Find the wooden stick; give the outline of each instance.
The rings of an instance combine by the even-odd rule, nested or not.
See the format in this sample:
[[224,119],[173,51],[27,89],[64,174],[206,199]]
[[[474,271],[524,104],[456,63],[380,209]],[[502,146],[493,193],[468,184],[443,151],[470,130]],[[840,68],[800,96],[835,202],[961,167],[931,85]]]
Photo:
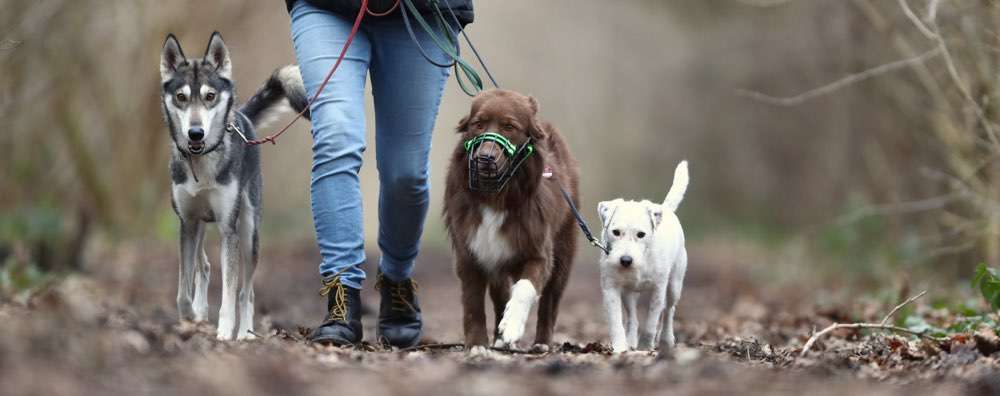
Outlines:
[[925,290],[918,294],[909,298],[892,309],[884,318],[879,324],[885,326],[886,324],[894,314],[904,306],[924,296],[928,292]]
[[803,358],[819,338],[835,330],[847,328],[854,329],[868,329],[885,330],[908,334],[938,342],[946,340],[928,335],[923,332],[918,332],[895,326],[885,324],[898,310],[925,295],[928,292],[925,290],[915,296],[909,298],[891,310],[881,323],[835,323],[817,333],[814,333],[807,341],[799,355],[799,358]]

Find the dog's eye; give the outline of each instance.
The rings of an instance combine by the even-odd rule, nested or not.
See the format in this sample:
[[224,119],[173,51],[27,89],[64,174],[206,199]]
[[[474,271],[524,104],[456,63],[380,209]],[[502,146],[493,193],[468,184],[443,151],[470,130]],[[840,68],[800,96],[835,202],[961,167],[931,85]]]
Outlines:
[[187,100],[187,95],[181,92],[177,92],[175,95],[177,101],[180,102],[186,102]]
[[502,127],[504,131],[512,131],[515,129],[513,125],[509,123],[505,124]]
[[481,121],[477,121],[473,123],[473,128],[477,130],[482,130],[484,126],[483,122]]
[[641,231],[637,233],[637,237],[640,239],[644,238],[646,234],[645,232],[641,232]]
[[208,92],[205,96],[205,100],[210,102],[215,100],[216,96],[216,93],[212,92]]
[[612,231],[612,234],[617,237],[621,235],[621,234],[620,230],[616,230],[618,229]]

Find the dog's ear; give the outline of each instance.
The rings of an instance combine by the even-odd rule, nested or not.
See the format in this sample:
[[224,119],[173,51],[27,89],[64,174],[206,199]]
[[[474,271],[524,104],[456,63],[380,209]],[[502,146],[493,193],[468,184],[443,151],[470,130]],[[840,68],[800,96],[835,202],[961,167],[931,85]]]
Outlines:
[[232,65],[229,52],[224,42],[220,33],[216,31],[212,35],[207,46],[204,58],[205,63],[214,67],[221,76],[227,79],[231,79],[232,71]]
[[468,132],[469,122],[469,121],[471,117],[469,115],[462,117],[455,129],[456,133],[463,134],[467,132]]
[[538,117],[539,105],[537,100],[532,96],[528,96],[528,106],[531,112],[530,123],[528,129],[529,135],[536,140],[540,141],[544,140],[548,137],[548,133],[544,128]]
[[598,204],[598,213],[602,221],[602,225],[606,225],[613,214],[619,203],[623,202],[621,198],[610,201],[603,201]]
[[663,209],[662,205],[656,204],[648,201],[644,201],[652,224],[652,231],[655,231],[658,227],[662,220],[663,214]]
[[173,34],[168,34],[163,45],[161,53],[161,61],[160,68],[162,81],[166,81],[170,79],[173,72],[184,63],[187,61],[178,41]]

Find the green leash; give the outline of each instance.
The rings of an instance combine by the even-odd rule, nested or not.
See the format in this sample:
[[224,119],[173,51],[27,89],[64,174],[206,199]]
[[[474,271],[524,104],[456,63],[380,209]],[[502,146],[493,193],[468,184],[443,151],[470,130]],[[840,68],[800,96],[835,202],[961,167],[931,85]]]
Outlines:
[[[414,42],[424,57],[433,64],[442,67],[454,66],[456,73],[456,79],[462,91],[469,96],[474,96],[484,89],[483,80],[473,66],[460,57],[459,53],[460,43],[450,36],[442,38],[421,14],[411,0],[401,0],[405,7],[401,11],[405,24]],[[420,45],[410,23],[408,14],[411,14],[420,26],[431,38],[435,45],[453,61],[452,65],[442,65],[430,58]],[[430,0],[435,10],[435,21],[441,31],[451,31],[437,0]],[[465,79],[461,78],[461,74],[465,74]]]

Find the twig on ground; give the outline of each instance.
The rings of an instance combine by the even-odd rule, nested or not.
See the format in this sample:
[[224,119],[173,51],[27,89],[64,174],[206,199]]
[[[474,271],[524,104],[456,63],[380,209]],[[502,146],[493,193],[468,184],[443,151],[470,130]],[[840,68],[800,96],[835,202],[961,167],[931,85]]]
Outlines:
[[943,49],[939,46],[915,57],[900,60],[874,67],[861,72],[849,75],[833,82],[790,97],[778,97],[751,90],[738,89],[736,94],[776,106],[795,106],[817,97],[831,93],[853,84],[875,77],[925,62],[929,59],[942,54]]
[[549,352],[541,351],[524,350],[508,348],[493,347],[489,347],[490,350],[507,353],[514,354],[538,355],[543,355]]
[[864,329],[885,330],[908,334],[941,343],[944,339],[928,335],[923,332],[918,332],[904,328],[885,324],[898,310],[926,294],[926,290],[917,295],[906,300],[902,303],[898,305],[885,317],[881,323],[835,323],[812,335],[807,341],[799,355],[799,358],[804,357],[818,339],[829,333],[838,329]]
[[928,292],[925,290],[918,294],[909,298],[896,306],[888,313],[880,323],[880,325],[885,325],[890,320],[892,316],[904,306],[924,296]]
[[422,351],[438,349],[449,349],[459,347],[464,347],[464,343],[436,343],[432,344],[428,344],[418,345],[411,347],[401,349],[397,352],[405,352]]

